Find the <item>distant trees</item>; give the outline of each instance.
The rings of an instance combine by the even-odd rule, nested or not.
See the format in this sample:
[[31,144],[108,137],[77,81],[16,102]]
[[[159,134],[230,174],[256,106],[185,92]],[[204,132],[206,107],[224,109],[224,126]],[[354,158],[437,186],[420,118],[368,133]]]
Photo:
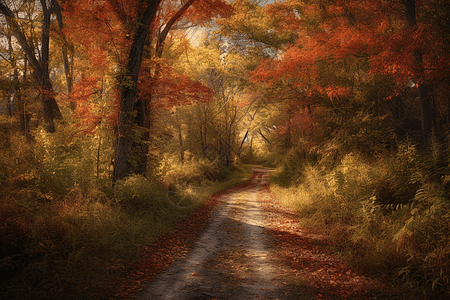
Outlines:
[[246,101],[245,62],[245,57],[233,51],[229,52],[222,52],[211,41],[198,45],[195,49],[190,45],[180,44],[171,51],[178,53],[177,63],[178,69],[210,88],[213,93],[210,101],[200,101],[184,108],[178,107],[172,111],[172,123],[177,124],[174,132],[179,142],[180,152],[180,160],[184,161],[183,154],[184,150],[191,152],[195,157],[212,160],[219,160],[223,166],[228,167],[234,162],[239,154],[239,144],[243,136],[242,121],[245,117],[249,107],[241,105]]
[[[360,112],[379,115],[387,114],[395,116],[395,129],[401,135],[418,133],[415,123],[420,122],[420,134],[427,142],[432,133],[441,134],[448,129],[447,115],[449,111],[444,91],[449,87],[449,67],[448,28],[444,27],[443,15],[448,16],[448,5],[440,1],[386,1],[382,0],[337,2],[333,1],[311,1],[289,0],[262,8],[247,1],[238,2],[246,9],[246,14],[236,14],[233,19],[222,21],[226,33],[236,37],[239,32],[251,40],[269,47],[276,56],[263,58],[261,63],[250,75],[251,81],[267,89],[271,101],[283,101],[290,109],[291,117],[287,126],[291,129],[283,132],[291,135],[295,131],[305,138],[304,133],[310,132],[307,143],[317,140],[317,133],[326,134],[327,130],[321,120],[324,110],[328,110],[331,116],[350,118]],[[272,36],[286,38],[275,43]],[[257,18],[259,26],[254,25]]]

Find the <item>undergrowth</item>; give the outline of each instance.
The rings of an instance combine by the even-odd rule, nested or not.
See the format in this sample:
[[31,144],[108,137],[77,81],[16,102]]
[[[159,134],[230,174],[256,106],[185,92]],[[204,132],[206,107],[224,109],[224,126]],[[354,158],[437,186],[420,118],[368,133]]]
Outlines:
[[[251,169],[236,167],[230,170],[220,170],[220,175],[205,162],[199,164],[198,169],[209,171],[198,175],[200,182],[185,182],[181,184],[133,175],[118,183],[112,188],[109,180],[111,168],[110,163],[111,149],[104,144],[108,141],[105,137],[102,143],[96,135],[76,138],[69,132],[62,130],[58,134],[48,135],[42,132],[35,133],[36,143],[29,143],[19,135],[9,136],[2,146],[0,156],[1,167],[0,182],[2,193],[0,200],[0,299],[97,299],[109,289],[108,267],[128,263],[137,259],[143,246],[150,243],[163,233],[172,230],[174,224],[188,212],[206,201],[210,195],[226,187],[249,179]],[[191,209],[177,207],[167,200],[168,186],[177,192],[171,198],[183,197],[189,193]],[[186,172],[182,167],[178,167],[178,173],[172,169],[172,176],[182,179]],[[207,178],[212,174],[221,181],[212,181]]]
[[[285,164],[291,164],[290,168],[280,168],[278,172],[271,176],[271,189],[283,205],[296,209],[299,213],[301,224],[328,234],[334,242],[335,250],[355,267],[362,271],[402,286],[402,296],[391,295],[393,298],[402,299],[406,297],[412,299],[448,299],[450,295],[450,193],[447,185],[450,180],[449,153],[444,146],[434,142],[430,149],[420,149],[410,141],[406,140],[390,150],[370,158],[356,151],[347,152],[336,159],[331,168],[325,153],[314,163],[300,163],[294,159],[285,159]],[[296,180],[292,180],[292,170],[294,165],[300,173],[295,176]]]

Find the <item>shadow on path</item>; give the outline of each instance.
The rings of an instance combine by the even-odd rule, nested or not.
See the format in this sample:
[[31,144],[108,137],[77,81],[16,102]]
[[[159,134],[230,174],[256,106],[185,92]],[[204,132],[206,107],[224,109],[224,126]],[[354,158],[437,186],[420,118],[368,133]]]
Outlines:
[[382,284],[365,277],[350,269],[347,264],[333,255],[328,249],[328,243],[325,237],[310,233],[297,225],[296,212],[280,207],[276,198],[270,192],[267,179],[270,169],[254,168],[254,173],[250,182],[219,196],[222,204],[215,208],[208,226],[202,231],[193,248],[185,257],[177,260],[155,278],[139,295],[139,300],[165,299],[298,299],[382,299],[377,297],[385,288]]
[[293,292],[293,287],[286,283],[278,269],[280,265],[279,261],[273,254],[270,247],[271,242],[265,222],[264,213],[260,199],[263,192],[263,187],[267,182],[267,169],[257,169],[250,183],[228,194],[222,195],[223,204],[216,208],[211,218],[211,223],[200,235],[191,252],[185,257],[175,262],[152,282],[146,288],[140,295],[140,300],[155,299],[266,299],[311,299],[307,295]]

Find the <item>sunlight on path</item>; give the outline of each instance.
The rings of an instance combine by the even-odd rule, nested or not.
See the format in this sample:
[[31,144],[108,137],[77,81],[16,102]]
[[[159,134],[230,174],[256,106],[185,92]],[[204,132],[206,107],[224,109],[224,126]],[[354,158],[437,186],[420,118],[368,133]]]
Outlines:
[[289,288],[282,280],[277,269],[279,264],[274,258],[269,247],[269,241],[262,206],[260,200],[264,185],[267,181],[267,172],[257,172],[250,184],[230,193],[222,196],[223,204],[217,208],[211,218],[211,223],[199,237],[190,254],[174,263],[151,283],[147,287],[140,295],[140,300],[161,299],[211,299],[215,298],[230,299],[303,299],[290,293]]

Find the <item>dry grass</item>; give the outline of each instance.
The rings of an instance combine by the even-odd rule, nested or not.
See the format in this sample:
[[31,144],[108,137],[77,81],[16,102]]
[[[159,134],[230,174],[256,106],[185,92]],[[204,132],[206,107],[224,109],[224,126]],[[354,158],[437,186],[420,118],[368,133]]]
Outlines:
[[[442,181],[432,181],[424,167],[425,161],[410,144],[399,147],[398,153],[370,163],[354,154],[345,155],[333,169],[325,170],[319,164],[312,166],[302,166],[300,180],[290,186],[278,183],[279,178],[285,178],[275,173],[272,177],[271,190],[283,205],[296,209],[299,213],[301,224],[327,233],[334,241],[335,249],[354,266],[365,272],[403,284],[409,292],[411,299],[427,298],[444,299],[450,294],[448,266],[443,262],[449,260],[450,241],[448,232],[450,217],[448,194]],[[416,187],[415,193],[410,191]]]

